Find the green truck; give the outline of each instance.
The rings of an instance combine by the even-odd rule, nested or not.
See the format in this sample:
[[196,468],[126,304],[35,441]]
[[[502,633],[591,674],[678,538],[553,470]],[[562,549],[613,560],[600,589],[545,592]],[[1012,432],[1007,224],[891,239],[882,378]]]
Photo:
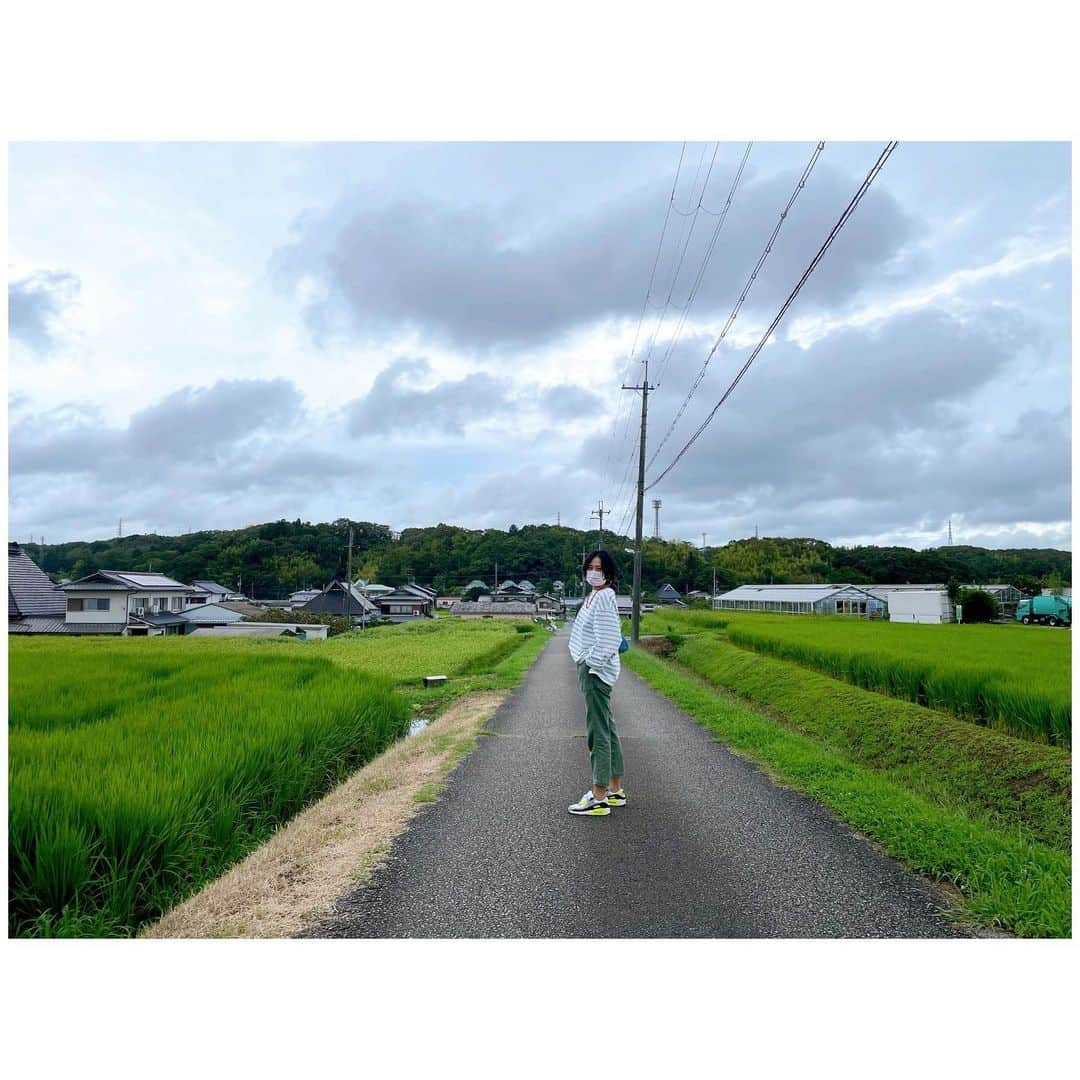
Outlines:
[[1015,618],[1024,624],[1039,623],[1046,623],[1052,626],[1071,626],[1071,599],[1054,595],[1041,595],[1018,603]]

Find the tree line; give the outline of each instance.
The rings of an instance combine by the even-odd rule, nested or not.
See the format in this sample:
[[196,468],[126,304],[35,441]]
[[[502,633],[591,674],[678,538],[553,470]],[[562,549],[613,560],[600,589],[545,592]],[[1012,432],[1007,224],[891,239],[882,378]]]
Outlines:
[[[393,533],[387,525],[343,519],[316,524],[299,520],[270,522],[236,530],[199,531],[178,536],[144,534],[87,542],[22,546],[54,580],[76,579],[100,569],[160,572],[183,582],[206,578],[259,599],[282,599],[297,588],[318,588],[347,574],[349,528],[353,530],[352,577],[396,586],[409,580],[432,587],[441,595],[455,595],[475,578],[492,587],[498,581],[527,579],[544,592],[561,580],[569,594],[581,593],[581,556],[598,546],[598,533],[545,524],[476,530],[441,524]],[[643,539],[642,586],[647,595],[668,582],[681,592],[712,589],[729,589],[741,584],[849,583],[854,584],[941,583],[950,585],[1007,582],[1031,594],[1040,588],[1071,583],[1071,552],[1054,549],[989,549],[959,545],[923,550],[870,546],[845,547],[810,538],[754,537],[704,549],[684,540]],[[619,590],[629,591],[632,578],[632,539],[604,531],[603,546],[612,554],[620,577]]]

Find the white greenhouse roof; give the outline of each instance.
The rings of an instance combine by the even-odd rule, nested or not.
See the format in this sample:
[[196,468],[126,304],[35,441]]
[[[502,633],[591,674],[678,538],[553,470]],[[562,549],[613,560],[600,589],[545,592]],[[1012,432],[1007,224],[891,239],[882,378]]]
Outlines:
[[849,585],[744,585],[720,595],[720,600],[734,600],[814,603],[853,588],[860,592],[865,591]]

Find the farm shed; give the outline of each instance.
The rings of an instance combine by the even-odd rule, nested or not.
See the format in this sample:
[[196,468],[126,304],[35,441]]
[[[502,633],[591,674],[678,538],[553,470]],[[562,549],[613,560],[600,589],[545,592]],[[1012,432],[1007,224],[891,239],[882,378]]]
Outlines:
[[910,588],[898,589],[885,586],[867,586],[867,589],[879,597],[887,604],[889,621],[932,624],[953,622],[953,608],[945,588]]
[[872,618],[884,617],[885,602],[864,589],[849,585],[783,585],[744,585],[720,595],[713,602],[714,609],[771,612],[787,614],[817,614],[821,615],[848,614]]

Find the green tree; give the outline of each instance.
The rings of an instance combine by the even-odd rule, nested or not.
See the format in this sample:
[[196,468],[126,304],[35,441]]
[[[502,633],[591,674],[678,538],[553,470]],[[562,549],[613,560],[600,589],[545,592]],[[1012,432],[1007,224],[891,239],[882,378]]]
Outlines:
[[972,589],[962,592],[962,618],[964,623],[972,623],[989,622],[997,615],[998,604],[992,595],[982,590]]
[[1042,582],[1042,587],[1049,589],[1053,595],[1061,595],[1063,589],[1066,583],[1062,577],[1055,569],[1044,575]]

